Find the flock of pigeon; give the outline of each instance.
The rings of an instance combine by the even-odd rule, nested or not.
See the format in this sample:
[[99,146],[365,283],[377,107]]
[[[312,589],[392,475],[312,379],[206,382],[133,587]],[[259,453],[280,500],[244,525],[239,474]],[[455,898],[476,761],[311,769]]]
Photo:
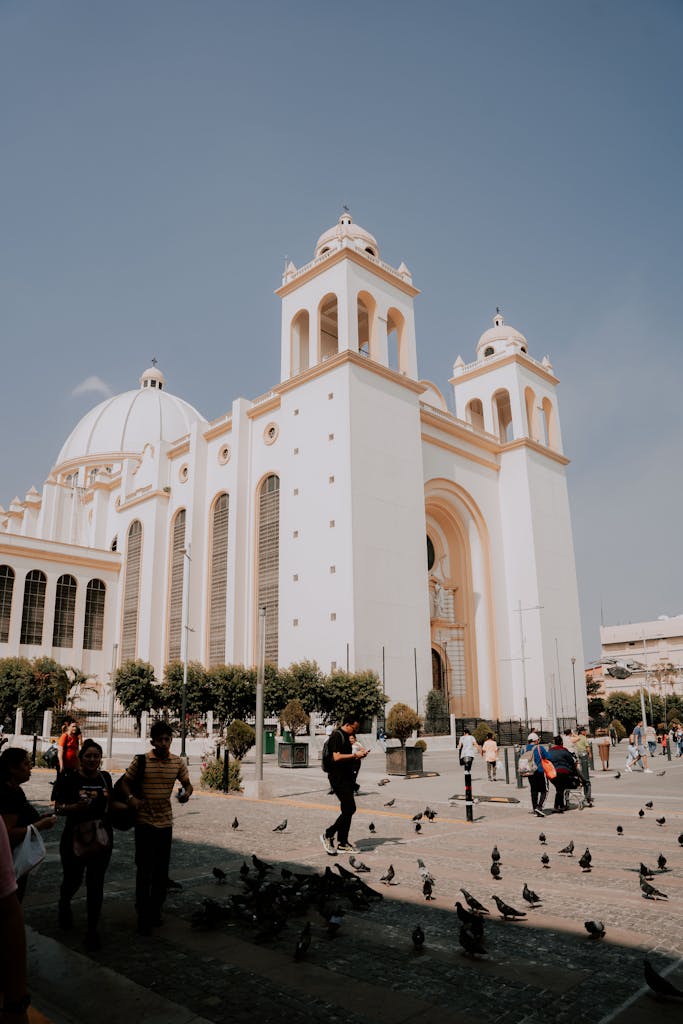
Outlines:
[[[230,920],[246,923],[253,928],[254,941],[261,943],[277,938],[292,918],[307,917],[310,909],[319,913],[327,939],[336,938],[347,910],[365,911],[383,898],[382,893],[369,886],[360,876],[370,874],[372,869],[352,853],[349,858],[350,871],[337,861],[335,874],[328,865],[322,873],[299,873],[282,866],[278,880],[274,867],[253,854],[251,866],[244,861],[237,874],[242,891],[232,894],[223,902],[206,898],[192,917],[193,928],[209,929]],[[459,941],[463,955],[475,959],[487,956],[484,938],[484,923],[491,911],[466,889],[460,888],[466,906],[458,899],[454,907],[460,924]],[[525,881],[520,895],[528,910],[516,909],[495,893],[491,897],[503,922],[518,921],[527,918],[527,912],[543,905],[543,899]],[[651,883],[654,877],[668,872],[667,858],[660,852],[655,871],[642,862],[637,869],[641,894],[647,900],[668,900],[668,895]],[[644,960],[645,981],[658,997],[683,998],[683,993]],[[306,957],[313,939],[311,920],[306,920],[298,935],[293,952],[294,961],[301,961]],[[417,865],[424,901],[433,902],[436,880],[419,856]],[[416,834],[420,833],[423,821],[434,822],[438,812],[428,806],[410,819]],[[491,851],[491,878],[499,883],[503,876],[501,851],[496,844]],[[605,924],[599,920],[586,920],[584,926],[590,940],[600,940],[606,936]],[[427,940],[423,924],[416,924],[411,933],[412,948],[418,953],[423,951]],[[583,874],[591,873],[593,857],[587,846],[576,862]],[[378,878],[379,884],[389,887],[398,884],[393,863]],[[572,840],[557,853],[564,858],[574,858],[575,844]],[[219,866],[211,872],[217,884],[223,885],[229,878]],[[544,848],[539,861],[543,868],[550,869],[552,860]],[[273,833],[287,832],[287,818],[272,828]],[[542,831],[537,838],[541,846],[548,847],[547,836]],[[665,827],[666,818],[655,818],[658,827]],[[232,830],[239,830],[239,822],[236,816],[232,823]],[[616,827],[617,836],[624,837],[624,827]],[[394,797],[383,805],[391,808],[396,802]],[[376,825],[370,821],[369,832],[375,835]],[[653,809],[653,801],[644,804],[648,811]],[[641,808],[637,816],[642,819],[646,812]],[[677,843],[683,848],[682,832]]]

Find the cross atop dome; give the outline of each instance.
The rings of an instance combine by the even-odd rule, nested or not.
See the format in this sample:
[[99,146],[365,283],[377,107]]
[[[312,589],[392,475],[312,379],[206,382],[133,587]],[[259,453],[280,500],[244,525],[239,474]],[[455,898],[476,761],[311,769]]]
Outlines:
[[140,389],[150,388],[154,388],[159,390],[163,390],[166,383],[166,379],[163,373],[157,368],[158,364],[157,358],[153,357],[151,361],[151,366],[143,372],[139,379]]

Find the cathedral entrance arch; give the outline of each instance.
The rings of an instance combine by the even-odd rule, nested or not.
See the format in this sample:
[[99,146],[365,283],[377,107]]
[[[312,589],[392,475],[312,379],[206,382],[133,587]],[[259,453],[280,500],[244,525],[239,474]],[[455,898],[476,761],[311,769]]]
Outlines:
[[427,559],[432,655],[432,685],[444,692],[450,713],[462,718],[496,714],[499,704],[491,587],[490,552],[486,523],[476,503],[462,487],[446,479],[433,479],[425,486],[425,504],[427,535]]

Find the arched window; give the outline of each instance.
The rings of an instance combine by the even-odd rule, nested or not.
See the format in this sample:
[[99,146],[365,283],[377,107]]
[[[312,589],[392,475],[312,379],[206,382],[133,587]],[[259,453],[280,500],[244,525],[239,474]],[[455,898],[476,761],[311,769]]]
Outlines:
[[276,666],[278,662],[279,567],[279,478],[275,475],[269,475],[262,483],[259,492],[257,556],[258,585],[257,590],[257,609],[265,606],[266,610],[265,628],[266,632],[265,653],[266,660]]
[[475,398],[467,402],[466,411],[466,419],[475,429],[484,431],[484,417],[482,400]]
[[26,575],[25,580],[22,619],[20,637],[20,644],[41,645],[42,641],[46,584],[46,576],[41,570],[32,570]]
[[536,398],[535,393],[532,388],[528,387],[524,391],[528,436],[533,440],[538,440],[538,422],[536,404]]
[[92,579],[87,583],[86,594],[83,641],[83,647],[87,650],[102,650],[103,644],[104,615],[105,607],[106,587],[103,581],[96,579]]
[[291,375],[294,376],[308,368],[309,364],[309,313],[305,309],[296,314],[291,324]]
[[15,572],[10,566],[4,565],[0,565],[0,643],[7,643],[9,639],[9,635],[11,615],[12,600],[15,577]]
[[552,402],[548,397],[545,397],[542,402],[543,423],[545,444],[552,448],[558,448],[558,444],[555,414]]
[[126,551],[125,576],[122,621],[121,661],[135,660],[137,647],[138,615],[141,568],[141,555],[143,531],[141,523],[136,520],[131,523],[128,531]]
[[183,590],[186,512],[182,509],[177,512],[173,522],[171,537],[169,601],[168,610],[168,658],[169,662],[181,658],[182,646]]
[[336,294],[328,294],[322,299],[318,309],[318,339],[319,362],[337,354],[339,337],[338,330],[338,303]]
[[375,359],[375,336],[376,302],[368,292],[359,292],[357,302],[358,334],[358,352]]
[[408,370],[405,349],[405,320],[402,314],[395,308],[390,308],[387,313],[387,330],[388,364],[390,368],[404,373]]
[[214,503],[211,519],[209,569],[209,609],[208,662],[210,667],[225,662],[226,652],[228,557],[229,495],[224,493],[217,497]]
[[77,581],[73,576],[66,574],[59,577],[56,587],[52,646],[62,648],[73,648],[73,643]]
[[505,444],[513,439],[512,430],[512,415],[509,391],[502,389],[494,393],[492,401],[494,414],[494,420],[497,424],[499,439],[501,444]]

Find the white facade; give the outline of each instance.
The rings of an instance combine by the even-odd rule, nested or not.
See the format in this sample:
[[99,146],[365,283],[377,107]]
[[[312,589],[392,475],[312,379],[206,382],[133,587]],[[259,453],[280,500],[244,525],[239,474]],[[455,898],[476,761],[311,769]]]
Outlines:
[[601,657],[603,672],[603,689],[607,695],[616,690],[631,693],[639,692],[641,685],[661,695],[679,693],[683,684],[683,614],[674,616],[663,616],[653,621],[604,626],[600,627]]
[[[397,270],[381,260],[377,241],[346,214],[318,240],[313,260],[299,269],[288,263],[282,283],[281,381],[256,400],[236,399],[231,410],[210,424],[194,408],[166,391],[164,375],[153,366],[140,377],[140,388],[103,403],[84,417],[64,445],[43,489],[0,509],[0,656],[48,654],[105,681],[115,656],[149,659],[161,678],[166,661],[179,657],[184,574],[189,570],[189,656],[206,664],[256,662],[258,605],[267,608],[267,652],[281,666],[309,657],[330,668],[373,669],[383,676],[390,699],[422,704],[432,685],[445,689],[454,715],[490,717],[559,717],[586,719],[586,699],[573,687],[572,658],[583,664],[573,548],[555,378],[549,361],[531,358],[526,339],[497,316],[478,342],[475,362],[455,361],[452,381],[455,416],[434,384],[419,380],[413,303],[418,292],[404,263]],[[84,592],[94,579],[107,589],[102,622],[95,623]],[[36,641],[40,599],[43,603],[41,642]]]

